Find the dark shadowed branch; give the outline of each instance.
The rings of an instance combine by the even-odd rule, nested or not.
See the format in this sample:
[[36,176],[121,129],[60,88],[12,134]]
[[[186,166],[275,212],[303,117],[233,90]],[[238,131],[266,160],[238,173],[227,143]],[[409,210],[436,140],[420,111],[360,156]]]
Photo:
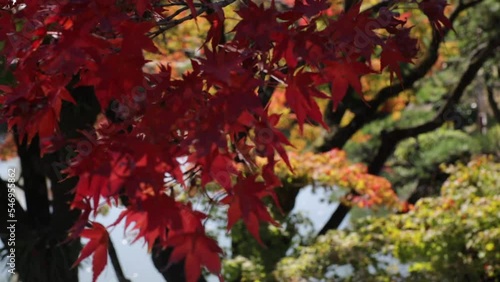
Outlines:
[[350,206],[345,205],[340,202],[339,205],[327,222],[325,224],[318,234],[318,236],[326,234],[328,230],[337,229],[340,225],[350,210]]
[[109,239],[108,246],[108,251],[110,258],[112,264],[119,282],[131,282],[131,280],[127,279],[125,276],[120,263],[119,260],[116,250],[113,243],[111,239]]

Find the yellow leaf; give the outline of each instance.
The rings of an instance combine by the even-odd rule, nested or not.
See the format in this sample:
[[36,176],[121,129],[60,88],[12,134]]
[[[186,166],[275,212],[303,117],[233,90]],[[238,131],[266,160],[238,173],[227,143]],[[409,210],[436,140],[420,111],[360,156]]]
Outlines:
[[489,242],[491,243],[486,244],[485,249],[488,251],[492,251],[496,248],[495,247],[494,243]]

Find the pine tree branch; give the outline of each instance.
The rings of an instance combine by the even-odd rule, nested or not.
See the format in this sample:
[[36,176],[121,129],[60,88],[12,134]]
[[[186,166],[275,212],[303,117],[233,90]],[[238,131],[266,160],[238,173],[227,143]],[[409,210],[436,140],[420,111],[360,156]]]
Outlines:
[[467,87],[474,79],[478,71],[489,58],[493,55],[495,51],[500,45],[500,39],[494,38],[486,44],[482,44],[475,53],[471,62],[461,77],[458,83],[452,92],[445,105],[442,107],[433,120],[415,127],[394,130],[386,133],[382,132],[382,143],[375,157],[368,167],[368,172],[372,174],[379,174],[381,171],[386,161],[390,156],[399,142],[408,138],[417,136],[424,133],[432,131],[438,128],[451,117],[457,114],[455,107],[463,95]]

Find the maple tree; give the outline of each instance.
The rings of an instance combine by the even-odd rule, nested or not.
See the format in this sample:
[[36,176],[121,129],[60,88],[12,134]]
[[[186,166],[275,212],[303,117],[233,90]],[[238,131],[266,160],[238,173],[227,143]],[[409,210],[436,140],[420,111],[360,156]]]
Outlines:
[[[65,200],[54,211],[73,211],[61,216],[67,224],[60,233],[64,240],[70,227],[69,239],[90,238],[76,263],[93,254],[94,281],[106,265],[108,236],[105,228],[92,220],[102,203],[127,207],[116,221],[124,220],[127,227],[138,230],[137,239],[144,239],[149,249],[170,249],[169,264],[184,261],[187,281],[197,281],[203,267],[218,275],[221,268],[219,257],[222,251],[206,232],[203,223],[207,215],[194,209],[183,193],[194,187],[203,192],[214,204],[227,206],[227,229],[241,219],[252,234],[259,240],[259,222],[275,223],[262,199],[268,196],[278,203],[274,188],[282,186],[274,168],[283,164],[293,173],[292,159],[285,149],[293,145],[278,127],[280,115],[269,112],[267,91],[284,87],[286,104],[295,114],[301,132],[306,123],[315,122],[327,127],[320,106],[321,100],[331,100],[336,110],[348,91],[354,91],[363,98],[362,76],[382,73],[387,68],[396,88],[407,84],[399,66],[417,59],[418,41],[410,36],[411,28],[397,12],[398,6],[418,7],[429,19],[439,39],[453,26],[444,13],[446,1],[390,1],[382,8],[362,10],[360,1],[344,11],[334,10],[326,0],[297,0],[280,9],[274,1],[259,5],[252,1],[121,1],[6,1],[0,2],[2,54],[5,58],[4,70],[12,74],[14,81],[0,85],[2,115],[14,135],[24,173],[25,163],[34,160],[50,165],[42,169],[50,180],[53,197]],[[146,57],[161,52],[154,40],[190,20],[208,22],[210,27],[198,49],[200,54],[190,60],[191,69],[178,75],[169,64],[159,65],[154,73],[145,72]],[[375,177],[366,176],[368,181],[379,180],[375,185],[380,194],[364,193],[361,181],[353,198],[362,203],[396,202],[389,184]],[[325,182],[356,182],[371,169],[355,165],[352,179],[324,179]],[[50,206],[45,190],[26,197],[28,204]],[[231,32],[224,29],[226,9],[236,9],[238,20]],[[27,210],[37,224],[49,224],[57,219],[47,214],[37,214],[33,208]],[[39,185],[46,180],[42,178],[25,180],[24,186]],[[372,62],[378,53],[382,54],[379,68]]]

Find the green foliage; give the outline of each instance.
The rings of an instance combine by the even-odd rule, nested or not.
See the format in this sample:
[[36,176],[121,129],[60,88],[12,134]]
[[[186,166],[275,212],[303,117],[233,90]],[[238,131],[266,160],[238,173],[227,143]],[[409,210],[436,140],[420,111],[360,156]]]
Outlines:
[[465,48],[472,49],[474,45],[489,36],[500,36],[500,31],[497,27],[500,19],[500,2],[496,0],[486,0],[479,5],[472,11],[470,10],[464,13],[464,16],[460,18],[457,24],[462,27],[460,33],[456,34],[455,36],[460,39],[464,39],[460,44]]
[[[306,232],[312,230],[312,224],[307,217],[300,214],[291,214],[281,221],[284,228],[279,228],[269,224],[261,224],[260,232],[262,240],[265,246],[256,246],[255,240],[242,223],[237,223],[233,228],[231,233],[233,258],[224,260],[223,269],[224,276],[226,281],[272,281],[273,278],[271,274],[277,262],[286,255],[288,250],[294,250],[297,246],[307,244],[312,236],[312,232]],[[299,233],[298,227],[302,229]]]
[[415,181],[422,183],[434,183],[438,186],[445,179],[440,179],[447,174],[436,169],[442,163],[450,164],[459,160],[466,161],[470,159],[471,155],[478,154],[494,154],[500,151],[500,124],[490,128],[485,135],[479,134],[469,134],[463,131],[445,127],[435,131],[420,135],[416,138],[410,138],[400,143],[389,163],[392,171],[386,175],[396,188],[407,187],[412,187],[416,185]]
[[[424,123],[432,119],[435,113],[426,109],[415,108],[403,111],[400,119],[396,120],[391,116],[388,116],[382,119],[377,120],[369,124],[362,128],[361,133],[373,136],[378,136],[383,130],[390,131],[396,128],[403,128],[413,126]],[[344,149],[352,161],[357,162],[369,162],[373,157],[381,142],[379,138],[372,138],[365,142],[359,143],[351,140],[345,145]]]
[[226,260],[223,261],[224,277],[226,281],[240,281],[244,282],[255,281],[262,281],[265,277],[265,272],[263,266],[245,257],[241,256],[236,256],[235,258]]
[[[460,164],[446,168],[445,173],[451,174],[441,188],[440,197],[419,199],[413,210],[404,214],[395,214],[385,217],[366,217],[357,221],[350,231],[331,231],[310,246],[302,248],[299,255],[285,258],[279,264],[275,273],[279,281],[306,281],[314,278],[330,280],[342,276],[344,281],[490,281],[500,276],[500,216],[500,163],[484,156],[475,159],[466,165]],[[340,265],[351,265],[353,272],[337,274],[334,270]]]
[[480,145],[482,154],[483,153],[492,154],[496,154],[498,158],[500,155],[500,125],[496,125],[488,129],[487,133],[485,135],[481,135],[478,137],[478,141]]
[[[14,80],[13,74],[5,67],[5,58],[1,57],[0,58],[0,84],[3,85],[8,85],[13,84]],[[0,44],[0,50],[3,48],[2,43],[1,41]]]
[[425,177],[430,174],[442,163],[448,163],[462,158],[466,159],[471,155],[480,151],[479,141],[463,131],[443,128],[440,129],[429,133],[420,135],[416,138],[410,138],[400,143],[396,150],[392,161],[400,166],[397,174],[406,176],[408,178],[413,179]]

